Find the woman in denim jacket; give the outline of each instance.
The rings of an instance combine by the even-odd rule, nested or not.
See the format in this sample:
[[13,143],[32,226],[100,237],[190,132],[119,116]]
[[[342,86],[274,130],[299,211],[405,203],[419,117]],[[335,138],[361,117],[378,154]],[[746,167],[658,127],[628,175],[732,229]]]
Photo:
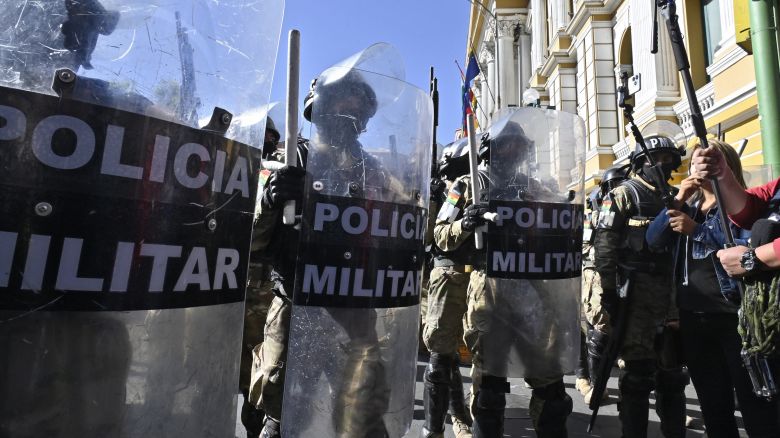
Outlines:
[[[740,360],[741,342],[737,329],[740,294],[735,281],[727,275],[715,254],[727,242],[721,226],[714,193],[709,180],[702,178],[691,168],[691,175],[683,181],[672,208],[662,210],[649,227],[646,238],[651,250],[674,246],[674,282],[677,305],[679,309],[683,357],[698,395],[708,437],[738,438],[739,434],[735,418],[734,391],[737,396],[746,429],[750,437],[779,437],[780,433],[777,428],[777,404],[765,402],[754,395],[748,375]],[[739,156],[730,145],[712,139],[709,144],[722,152],[742,187],[745,187]],[[747,245],[749,232],[729,223],[737,245]]]

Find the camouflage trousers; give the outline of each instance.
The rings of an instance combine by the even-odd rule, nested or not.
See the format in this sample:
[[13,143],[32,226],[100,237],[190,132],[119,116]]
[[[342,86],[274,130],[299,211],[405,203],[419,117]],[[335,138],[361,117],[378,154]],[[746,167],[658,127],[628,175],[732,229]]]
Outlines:
[[249,394],[250,403],[259,409],[263,409],[267,415],[277,420],[281,419],[285,371],[292,306],[290,300],[275,296],[272,302],[265,322],[263,343],[256,346],[253,351],[253,361]]
[[267,266],[255,263],[249,263],[249,278],[246,292],[245,313],[240,370],[239,389],[243,392],[248,391],[250,384],[250,380],[252,365],[252,353],[255,347],[263,342],[263,329],[270,304],[273,298],[272,283],[269,279]]
[[449,267],[436,267],[432,269],[429,280],[427,313],[424,319],[423,340],[430,353],[451,354],[456,353],[463,336],[463,317],[467,309],[467,293],[469,274],[463,272],[463,266],[453,266]]
[[[491,307],[485,293],[485,273],[482,269],[471,273],[468,286],[468,305],[467,312],[463,317],[464,339],[473,356],[471,373],[472,381],[472,396],[479,391],[484,373],[485,352],[482,350],[483,338],[497,335],[486,330],[489,327],[496,327],[496,325],[486,321],[492,317],[488,314]],[[551,368],[546,375],[527,376],[523,379],[533,389],[541,389],[561,382],[563,378],[563,373]],[[529,406],[529,413],[535,426],[539,421],[545,401],[539,398],[534,390]],[[472,413],[474,401],[472,397]]]
[[593,268],[584,268],[582,271],[582,298],[583,310],[586,320],[594,329],[604,333],[609,333],[609,315],[602,307],[601,300],[602,302],[603,291],[599,273]]
[[672,308],[672,292],[671,275],[664,275],[645,273],[634,273],[634,284],[630,292],[631,296],[628,309],[624,340],[620,355],[626,361],[633,360],[656,359],[655,341],[658,330],[670,315],[670,308]]

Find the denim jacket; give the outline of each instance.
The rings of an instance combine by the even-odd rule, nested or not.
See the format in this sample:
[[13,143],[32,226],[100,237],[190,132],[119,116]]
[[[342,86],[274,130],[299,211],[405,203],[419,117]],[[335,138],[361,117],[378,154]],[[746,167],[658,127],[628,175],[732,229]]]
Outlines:
[[[681,283],[687,285],[688,277],[687,239],[692,239],[691,254],[692,259],[704,259],[718,250],[723,248],[726,241],[725,235],[721,229],[720,218],[716,206],[709,210],[703,223],[697,224],[693,234],[689,236],[676,233],[669,227],[669,218],[665,207],[651,223],[646,234],[646,240],[650,249],[654,251],[660,251],[671,246],[674,238],[674,248],[673,255],[674,265],[673,284],[678,284],[678,279],[681,275]],[[728,300],[734,303],[739,303],[740,298],[736,281],[728,276],[718,260],[714,256],[712,259],[715,271],[721,290],[722,295]],[[730,222],[729,223],[736,244],[747,246],[751,231],[742,229]],[[677,258],[680,253],[680,245],[685,245],[686,257],[682,273],[677,273],[680,269]],[[699,208],[700,204],[692,206],[685,204],[681,211],[692,217]]]

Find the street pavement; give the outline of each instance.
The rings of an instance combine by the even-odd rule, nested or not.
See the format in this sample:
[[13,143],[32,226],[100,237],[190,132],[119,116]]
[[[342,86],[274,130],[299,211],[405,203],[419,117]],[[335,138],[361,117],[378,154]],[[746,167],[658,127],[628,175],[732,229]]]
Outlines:
[[[609,400],[601,407],[596,425],[592,435],[586,432],[591,412],[574,387],[575,376],[566,376],[564,380],[568,392],[574,402],[574,409],[568,420],[567,425],[570,438],[617,438],[621,437],[617,408],[617,371],[616,367],[608,383]],[[505,413],[505,430],[504,437],[518,438],[535,437],[528,412],[531,390],[526,387],[522,379],[510,379],[511,393],[507,395],[507,407]],[[427,358],[421,354],[418,358],[416,382],[414,417],[411,428],[406,437],[419,438],[424,419],[423,404],[423,374]],[[687,405],[687,415],[694,419],[687,433],[686,437],[706,437],[697,398],[693,386],[689,385],[686,389]],[[655,401],[651,394],[648,438],[663,438],[658,417],[654,411]],[[465,390],[469,391],[470,385],[469,368],[464,366],[460,368],[463,376]],[[236,438],[246,438],[245,432],[237,416]],[[445,438],[454,437],[450,424],[446,424]],[[740,436],[746,438],[745,430],[740,429]],[[741,426],[741,416],[737,411],[737,421]]]

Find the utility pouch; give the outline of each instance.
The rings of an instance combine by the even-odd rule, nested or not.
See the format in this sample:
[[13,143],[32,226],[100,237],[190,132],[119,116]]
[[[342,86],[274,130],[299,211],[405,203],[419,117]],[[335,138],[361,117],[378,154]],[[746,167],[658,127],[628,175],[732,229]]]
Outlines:
[[629,219],[627,223],[627,231],[626,229],[628,247],[631,251],[640,252],[645,248],[645,237],[647,229],[650,223],[650,219],[643,217],[635,217]]

